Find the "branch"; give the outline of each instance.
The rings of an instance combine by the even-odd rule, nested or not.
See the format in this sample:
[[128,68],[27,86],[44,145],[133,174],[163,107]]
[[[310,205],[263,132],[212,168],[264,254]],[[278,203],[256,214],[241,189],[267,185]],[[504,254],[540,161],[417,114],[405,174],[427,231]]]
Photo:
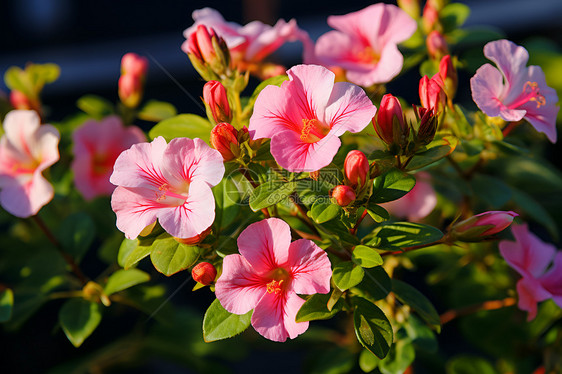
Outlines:
[[457,309],[453,309],[441,314],[440,319],[442,325],[447,323],[458,317],[463,316],[469,315],[480,311],[501,309],[502,308],[511,306],[517,303],[515,297],[508,297],[501,300],[495,300],[487,301],[480,303],[464,307]]

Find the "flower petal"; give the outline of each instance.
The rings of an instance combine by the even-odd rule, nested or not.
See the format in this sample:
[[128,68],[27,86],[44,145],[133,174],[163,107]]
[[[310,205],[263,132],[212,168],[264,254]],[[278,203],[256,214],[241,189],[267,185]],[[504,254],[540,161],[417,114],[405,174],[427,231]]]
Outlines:
[[289,248],[288,265],[293,278],[292,282],[293,290],[299,294],[304,294],[327,293],[330,291],[330,280],[332,273],[331,264],[325,251],[318,247],[312,240],[300,239],[291,243]]
[[51,184],[42,176],[40,171],[36,170],[31,180],[23,183],[11,183],[5,186],[0,193],[0,203],[5,210],[17,217],[26,218],[37,214],[42,207],[54,198],[54,190]]
[[512,86],[517,86],[521,79],[521,77],[524,73],[529,56],[527,51],[524,47],[518,46],[514,43],[503,38],[502,40],[493,41],[488,43],[484,46],[484,55],[496,64],[505,78],[506,84],[509,90]]
[[262,90],[257,99],[255,104],[253,113],[250,119],[249,132],[252,139],[271,138],[281,130],[288,129],[299,133],[302,126],[302,119],[304,114],[295,113],[295,111],[290,109],[292,106],[290,96],[285,94],[285,89],[272,85],[268,85]]
[[155,201],[153,189],[138,187],[129,188],[118,186],[114,191],[112,195],[111,206],[117,217],[116,225],[119,230],[123,232],[128,239],[135,239],[145,227],[155,222],[157,218],[159,211],[165,209],[171,209],[167,206],[159,203]]
[[553,265],[547,273],[542,276],[539,280],[544,289],[548,291],[552,296],[555,303],[562,308],[562,252],[558,251],[555,256]]
[[346,130],[354,133],[362,131],[371,121],[375,114],[377,109],[373,104],[363,89],[353,84],[345,82],[337,82],[334,85],[324,116],[324,122],[330,124],[331,130],[335,136],[341,136]]
[[[305,119],[317,119],[319,113],[323,113],[328,103],[334,84],[335,74],[329,70],[321,66],[315,65],[297,65],[286,71],[291,81],[281,88],[286,88],[288,94],[298,109],[298,113],[303,115]],[[291,110],[297,111],[295,107]]]
[[266,293],[266,292],[255,307],[251,320],[252,325],[257,332],[269,340],[280,342],[284,342],[288,338],[294,338],[308,329],[308,322],[298,323],[295,320],[296,314],[305,301],[292,292],[285,294]]
[[522,310],[528,311],[528,316],[527,320],[530,321],[536,317],[537,309],[537,303],[547,299],[551,296],[547,291],[543,289],[539,282],[532,278],[524,277],[518,281],[516,286],[519,297],[518,307]]
[[266,292],[265,281],[254,273],[256,272],[245,258],[236,254],[225,256],[223,263],[222,273],[215,286],[215,293],[221,304],[225,309],[231,313],[238,314],[244,314],[255,308],[259,301]]
[[26,154],[37,160],[34,153],[36,151],[33,142],[34,135],[40,126],[40,119],[37,113],[31,110],[12,110],[6,114],[3,124],[5,135],[14,148],[15,148],[21,153]]
[[[482,111],[489,116],[494,117],[499,116],[502,111],[507,108],[500,101],[505,89],[502,76],[499,70],[489,64],[485,64],[478,69],[470,81],[472,96],[473,100]],[[523,118],[525,112],[521,111],[519,119]]]

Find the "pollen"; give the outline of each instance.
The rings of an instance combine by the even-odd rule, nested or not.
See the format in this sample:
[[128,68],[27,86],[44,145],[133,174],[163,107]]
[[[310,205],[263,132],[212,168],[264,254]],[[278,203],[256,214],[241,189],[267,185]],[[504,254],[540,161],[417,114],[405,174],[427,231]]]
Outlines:
[[537,82],[533,82],[527,81],[524,86],[523,91],[524,93],[528,95],[528,100],[536,102],[537,108],[546,105],[546,100],[544,96],[539,93],[539,88]]
[[268,294],[269,293],[273,293],[277,295],[281,293],[282,289],[282,286],[284,282],[284,280],[278,280],[280,281],[272,280],[271,282],[266,285]]

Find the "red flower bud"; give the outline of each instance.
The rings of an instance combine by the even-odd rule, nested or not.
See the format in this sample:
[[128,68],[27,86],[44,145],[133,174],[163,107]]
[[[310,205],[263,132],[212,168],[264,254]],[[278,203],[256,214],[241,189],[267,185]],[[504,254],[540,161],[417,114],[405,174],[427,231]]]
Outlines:
[[122,57],[121,64],[121,74],[123,75],[128,74],[139,77],[144,77],[148,69],[148,60],[144,57],[142,57],[134,53],[127,53]]
[[188,47],[189,53],[194,54],[198,59],[203,61],[210,62],[215,59],[216,53],[213,47],[212,41],[212,37],[217,35],[216,34],[213,28],[208,29],[205,25],[197,25],[196,31],[189,36],[188,41]]
[[232,118],[232,114],[230,108],[225,87],[219,81],[208,81],[203,88],[203,98],[206,105],[209,109],[216,123],[225,122],[230,122]]
[[430,2],[427,2],[423,10],[422,21],[422,25],[423,31],[427,34],[434,30],[442,31],[441,26],[439,22],[439,13],[437,9],[430,4]]
[[443,87],[445,91],[447,96],[452,100],[456,93],[458,82],[458,77],[456,68],[454,66],[450,55],[445,55],[441,60],[439,66],[439,75],[443,83]]
[[212,284],[216,278],[217,272],[216,268],[211,264],[207,262],[202,262],[195,266],[192,270],[192,278],[197,282],[207,286]]
[[430,79],[426,76],[422,77],[419,84],[419,89],[420,101],[423,107],[427,109],[432,109],[436,115],[440,113],[446,105],[447,99],[440,76],[437,74]]
[[239,156],[240,152],[238,138],[237,140],[238,132],[234,127],[228,123],[219,123],[212,129],[210,137],[210,142],[213,148],[219,151],[223,157],[224,161],[230,161],[234,159]]
[[483,238],[483,237],[495,234],[510,226],[514,219],[518,214],[511,211],[489,211],[474,216],[456,224],[452,229],[451,234],[457,239],[465,241],[477,241]]
[[339,205],[343,207],[347,206],[352,203],[356,199],[356,195],[354,191],[351,187],[344,185],[336,185],[331,191],[331,196],[335,201]]
[[130,108],[134,108],[137,107],[141,100],[142,96],[142,82],[140,77],[130,74],[126,74],[121,76],[118,82],[118,91],[120,99],[124,105]]
[[407,140],[409,133],[409,128],[405,122],[401,106],[399,100],[391,94],[387,94],[382,97],[379,109],[376,114],[374,121],[375,129],[379,137],[388,145],[393,144],[403,145]]
[[355,188],[362,188],[367,182],[369,178],[369,163],[366,156],[363,152],[357,150],[353,150],[348,153],[344,162],[344,173],[350,187]]
[[29,99],[25,94],[20,91],[14,90],[13,89],[10,93],[10,97],[9,97],[11,105],[16,109],[27,110],[34,109]]
[[449,53],[448,45],[443,35],[437,30],[432,30],[429,34],[426,39],[426,44],[429,55],[431,58],[436,60],[441,58]]

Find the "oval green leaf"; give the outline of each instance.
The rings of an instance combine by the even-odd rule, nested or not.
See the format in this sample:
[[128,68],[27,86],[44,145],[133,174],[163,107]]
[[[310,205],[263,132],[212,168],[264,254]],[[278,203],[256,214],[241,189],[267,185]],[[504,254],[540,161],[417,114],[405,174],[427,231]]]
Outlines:
[[370,204],[377,204],[395,200],[400,198],[409,192],[414,186],[416,182],[414,177],[399,170],[394,168],[383,174],[375,178],[373,182],[374,186],[373,193],[370,200]]
[[356,265],[350,261],[345,261],[347,262],[342,262],[334,266],[332,278],[336,286],[342,291],[344,291],[357,285],[363,280],[364,275],[364,271],[361,267]]
[[167,276],[170,276],[178,272],[186,269],[192,266],[197,260],[200,254],[200,249],[195,246],[190,246],[179,243],[174,238],[168,238],[166,239],[160,239],[155,241],[150,255],[151,260],[155,268],[160,272]]
[[296,318],[296,322],[304,322],[314,320],[323,320],[330,319],[342,309],[343,305],[343,301],[340,299],[334,304],[331,310],[328,309],[328,304],[331,298],[331,294],[314,294],[303,304],[297,313]]
[[420,292],[409,284],[396,279],[392,279],[392,291],[401,302],[412,307],[426,323],[433,327],[438,331],[440,331],[440,317],[432,303]]
[[175,138],[181,137],[196,138],[200,138],[209,144],[210,132],[212,129],[211,123],[203,117],[192,114],[180,114],[180,115],[163,120],[154,126],[149,132],[149,137],[153,139],[159,136],[164,137],[168,142]]
[[242,315],[239,315],[230,313],[223,308],[218,299],[215,299],[206,311],[203,322],[203,334],[205,342],[210,342],[229,338],[241,333],[250,325],[251,319],[252,311]]
[[364,268],[371,268],[377,266],[383,265],[383,260],[379,253],[373,249],[369,247],[361,245],[359,245],[354,248],[352,255],[352,261],[358,265]]
[[63,305],[59,312],[59,321],[63,330],[68,338],[75,347],[79,347],[83,343],[86,338],[90,336],[100,323],[102,317],[100,304],[81,299],[71,299]]
[[384,313],[375,305],[369,301],[356,296],[353,300],[355,306],[354,315],[354,328],[359,342],[367,349],[378,357],[382,359],[387,355],[393,341],[393,332],[390,323]]
[[252,193],[249,200],[249,204],[251,209],[256,212],[262,209],[278,203],[289,196],[296,188],[296,182],[277,182],[269,181],[258,186]]
[[121,291],[136,285],[142,283],[146,282],[150,280],[150,275],[140,270],[136,269],[123,270],[118,270],[109,277],[104,289],[105,294],[109,296],[114,293]]

